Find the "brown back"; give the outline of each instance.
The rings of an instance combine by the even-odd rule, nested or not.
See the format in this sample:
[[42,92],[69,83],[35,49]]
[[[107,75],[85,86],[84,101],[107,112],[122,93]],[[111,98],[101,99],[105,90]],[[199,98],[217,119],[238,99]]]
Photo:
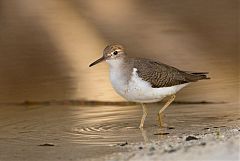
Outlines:
[[184,84],[185,83],[194,82],[203,79],[210,79],[205,75],[208,73],[200,72],[202,73],[196,72],[188,72],[182,71],[174,67],[158,62],[146,59],[140,58],[131,59],[134,68],[137,68],[137,72],[139,76],[140,77],[144,80],[150,82],[153,88],[168,87],[176,85]]

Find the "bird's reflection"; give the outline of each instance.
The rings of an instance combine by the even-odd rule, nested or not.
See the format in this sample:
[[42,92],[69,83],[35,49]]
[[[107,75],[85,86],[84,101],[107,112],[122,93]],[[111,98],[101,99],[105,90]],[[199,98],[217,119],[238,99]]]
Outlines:
[[141,128],[140,129],[142,135],[143,139],[143,140],[145,144],[148,143],[149,140],[147,135],[147,131],[145,129]]

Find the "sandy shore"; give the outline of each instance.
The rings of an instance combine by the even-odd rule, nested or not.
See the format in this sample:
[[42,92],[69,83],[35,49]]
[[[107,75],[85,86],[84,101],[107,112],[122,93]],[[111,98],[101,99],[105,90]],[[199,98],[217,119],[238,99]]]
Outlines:
[[112,155],[101,158],[101,160],[116,161],[158,161],[156,160],[167,161],[192,160],[197,161],[211,161],[215,160],[234,161],[240,161],[240,126],[231,126],[233,127],[228,127],[212,129],[206,129],[205,133],[199,134],[195,134],[190,132],[184,135],[178,136],[177,135],[168,137],[164,140],[158,141],[151,141],[147,143],[137,143],[133,144],[121,145],[128,149],[128,152],[117,153]]

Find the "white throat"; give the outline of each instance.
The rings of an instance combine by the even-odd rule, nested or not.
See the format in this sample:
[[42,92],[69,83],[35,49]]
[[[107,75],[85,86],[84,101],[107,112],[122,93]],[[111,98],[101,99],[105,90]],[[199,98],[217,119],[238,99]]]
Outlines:
[[127,77],[125,72],[124,71],[124,59],[110,59],[105,61],[109,64],[110,70],[110,80],[112,84],[113,87],[118,94],[124,97],[125,93],[125,92],[127,89],[128,81],[128,77]]
[[105,61],[109,64],[110,68],[111,71],[111,68],[121,68],[122,64],[123,66],[124,60],[125,59],[120,58],[118,59],[110,59]]

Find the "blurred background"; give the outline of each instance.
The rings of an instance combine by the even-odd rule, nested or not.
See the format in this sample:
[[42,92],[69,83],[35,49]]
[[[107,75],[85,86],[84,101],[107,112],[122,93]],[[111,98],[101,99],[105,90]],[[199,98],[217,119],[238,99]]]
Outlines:
[[[154,134],[163,131],[175,137],[187,133],[199,134],[206,129],[215,128],[239,124],[239,92],[240,88],[239,65],[239,4],[237,0],[109,0],[0,0],[0,146],[0,160],[8,161],[31,160],[65,160],[77,160],[89,157],[99,157],[103,155],[124,150],[118,143],[126,143],[141,142],[147,138],[158,140],[165,138]],[[124,101],[114,91],[109,80],[109,71],[106,62],[90,68],[87,66],[100,57],[105,46],[111,43],[119,43],[125,46],[127,52],[130,56],[145,57],[171,65],[183,70],[192,71],[209,72],[211,79],[194,83],[184,89],[177,94],[177,101],[201,101],[228,102],[228,104],[178,104],[166,110],[166,123],[176,128],[176,132],[159,128],[155,118],[159,108],[158,104],[150,110],[145,123],[147,130],[146,135],[137,128],[142,115],[142,109],[138,106],[94,106],[93,104],[81,106],[76,106],[65,103],[72,99],[81,100],[116,101]],[[56,100],[63,102],[64,106],[44,103],[42,101]],[[16,103],[26,101],[40,101],[40,105],[27,102],[21,106]]]
[[239,48],[238,38],[239,34],[238,17],[238,0],[200,0],[196,1],[188,0],[180,1],[153,0],[149,1],[141,0],[87,0],[20,0],[0,0],[0,98],[0,102],[33,101],[73,99],[116,101],[123,100],[113,90],[109,81],[107,64],[103,63],[92,68],[88,67],[89,63],[100,57],[105,46],[110,43],[119,43],[124,45],[129,55],[133,56],[150,58],[174,66],[183,70],[210,72],[211,80],[194,83],[178,94],[178,99],[192,101],[196,100],[237,102],[239,97]]

